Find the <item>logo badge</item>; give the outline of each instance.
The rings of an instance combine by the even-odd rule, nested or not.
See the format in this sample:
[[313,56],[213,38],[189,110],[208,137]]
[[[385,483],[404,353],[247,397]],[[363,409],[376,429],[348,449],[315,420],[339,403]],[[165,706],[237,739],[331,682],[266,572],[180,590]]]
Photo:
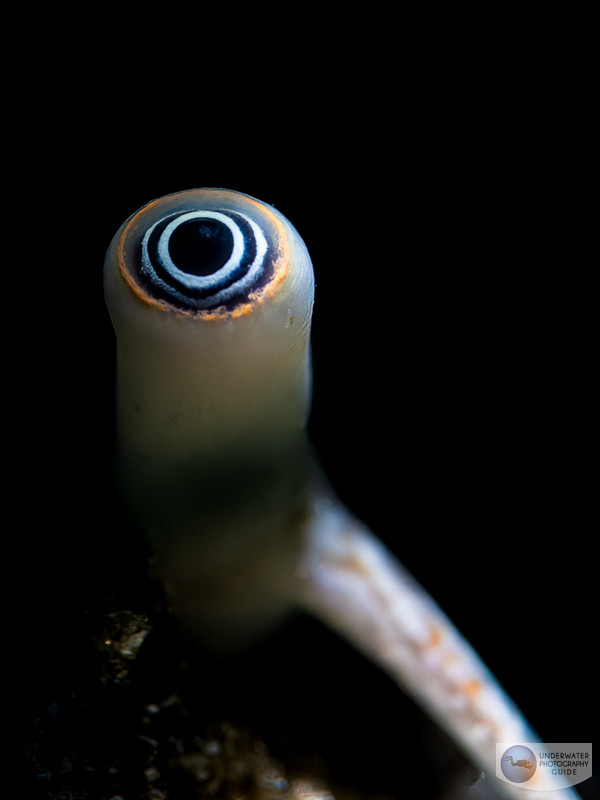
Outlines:
[[520,742],[512,740],[496,744],[496,778],[525,790],[536,792],[550,792],[571,787],[592,777],[592,743],[562,743]]
[[508,748],[504,753],[501,760],[501,768],[502,772],[507,779],[514,783],[523,783],[529,780],[535,774],[537,767],[537,762],[533,751],[524,745],[515,745]]

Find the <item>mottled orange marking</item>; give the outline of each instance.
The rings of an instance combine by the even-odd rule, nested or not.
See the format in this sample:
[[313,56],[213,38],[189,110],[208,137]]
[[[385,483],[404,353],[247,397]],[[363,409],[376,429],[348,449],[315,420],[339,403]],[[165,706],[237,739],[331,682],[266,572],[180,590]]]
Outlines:
[[460,686],[460,692],[464,693],[470,697],[473,697],[480,692],[481,688],[481,684],[476,680],[471,680]]
[[430,632],[430,637],[428,643],[428,647],[438,647],[441,642],[441,633],[439,629],[432,629]]
[[187,311],[171,306],[168,302],[154,298],[139,284],[128,270],[124,255],[124,244],[128,236],[140,223],[139,217],[150,209],[162,202],[163,198],[152,201],[139,210],[129,221],[119,239],[117,253],[119,271],[135,296],[146,305],[158,311],[167,311],[182,317],[200,319],[207,321],[217,321],[236,318],[251,313],[268,298],[276,294],[284,283],[289,273],[291,257],[288,238],[284,225],[278,217],[267,205],[246,195],[228,190],[201,189],[178,193],[182,195],[203,193],[222,194],[230,200],[232,194],[237,196],[241,202],[255,206],[262,215],[268,216],[277,233],[278,256],[273,263],[273,275],[268,284],[259,291],[248,295],[248,301],[229,311],[224,306],[204,311]]
[[368,575],[369,571],[362,561],[352,555],[342,559],[337,559],[334,565],[338,568],[355,572],[359,574]]

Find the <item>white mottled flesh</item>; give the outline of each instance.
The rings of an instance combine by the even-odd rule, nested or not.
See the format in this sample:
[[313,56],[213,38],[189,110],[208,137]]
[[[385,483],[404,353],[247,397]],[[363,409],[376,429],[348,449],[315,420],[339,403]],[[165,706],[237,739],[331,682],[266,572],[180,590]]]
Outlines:
[[[297,572],[299,593],[303,605],[351,642],[369,658],[378,664],[438,722],[482,771],[498,795],[509,800],[531,799],[537,776],[531,778],[525,790],[496,778],[496,742],[540,741],[523,716],[475,652],[429,595],[374,535],[334,499],[324,496],[315,501],[313,520],[306,543],[305,556]],[[574,789],[559,789],[552,792],[552,800],[576,800],[579,796]]]
[[[123,490],[162,558],[162,579],[180,622],[210,643],[238,645],[247,633],[259,635],[296,603],[311,611],[388,672],[440,724],[483,772],[498,795],[509,800],[531,800],[535,774],[525,790],[495,777],[495,743],[540,740],[477,655],[427,593],[377,539],[324,489],[311,494],[312,480],[319,485],[319,466],[306,462],[304,426],[311,406],[310,329],[315,282],[307,249],[292,225],[278,212],[270,208],[288,239],[290,274],[273,295],[254,304],[251,313],[210,319],[142,302],[119,271],[118,244],[127,222],[115,236],[105,262],[105,293],[117,339],[118,386],[117,391],[118,471]],[[577,792],[563,789],[552,793],[553,800],[577,800]],[[244,479],[258,490],[250,498],[242,491]],[[261,484],[259,469],[275,476]],[[310,476],[303,482],[303,465]],[[231,197],[243,195],[219,190]]]

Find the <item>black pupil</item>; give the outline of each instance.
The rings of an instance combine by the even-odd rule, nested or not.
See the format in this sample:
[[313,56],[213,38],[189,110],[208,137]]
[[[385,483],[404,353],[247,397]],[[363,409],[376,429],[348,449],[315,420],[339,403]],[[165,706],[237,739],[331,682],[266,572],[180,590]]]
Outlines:
[[179,225],[173,232],[169,240],[169,254],[176,267],[186,273],[198,276],[205,276],[215,273],[227,262],[231,255],[233,248],[233,237],[229,227],[217,220],[207,218],[203,219],[190,220]]

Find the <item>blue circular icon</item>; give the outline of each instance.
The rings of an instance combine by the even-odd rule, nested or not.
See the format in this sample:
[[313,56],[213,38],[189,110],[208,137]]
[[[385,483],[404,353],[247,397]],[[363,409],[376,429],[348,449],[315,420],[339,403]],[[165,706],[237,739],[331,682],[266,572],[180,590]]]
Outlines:
[[537,768],[537,762],[534,753],[527,747],[523,745],[515,745],[508,748],[501,757],[501,768],[502,772],[507,779],[514,783],[523,783],[529,780],[533,775]]

